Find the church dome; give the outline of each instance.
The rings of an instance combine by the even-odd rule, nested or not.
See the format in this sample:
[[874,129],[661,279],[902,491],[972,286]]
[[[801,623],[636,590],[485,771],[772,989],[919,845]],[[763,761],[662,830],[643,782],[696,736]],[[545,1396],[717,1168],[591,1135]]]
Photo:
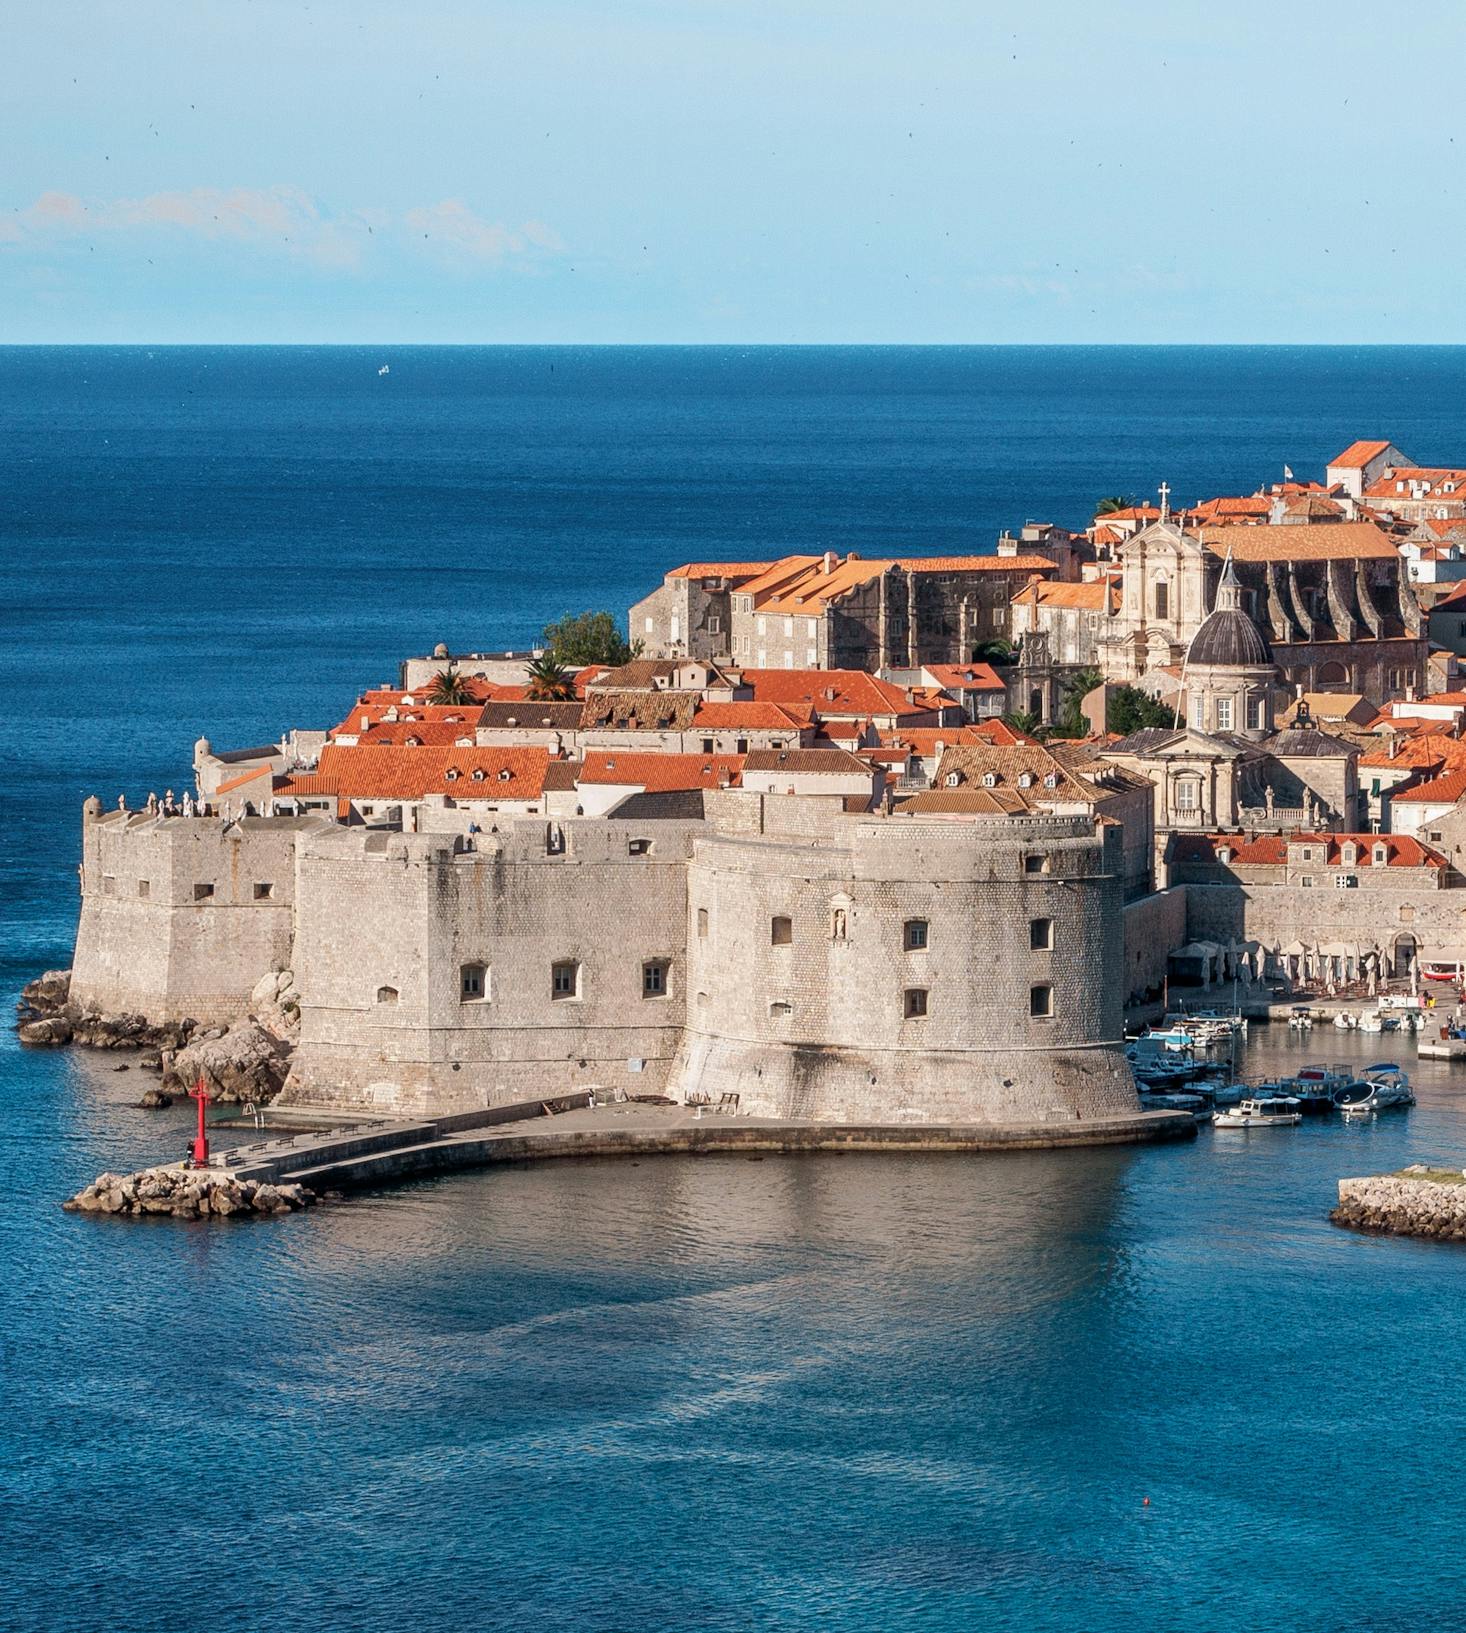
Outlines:
[[1243,668],[1270,666],[1273,660],[1268,643],[1252,619],[1244,611],[1219,608],[1211,613],[1199,628],[1191,643],[1186,659],[1187,667],[1208,666]]
[[1219,582],[1214,609],[1202,623],[1192,640],[1186,658],[1187,667],[1206,666],[1245,668],[1272,666],[1273,660],[1268,642],[1257,625],[1241,607],[1241,586],[1236,578],[1229,553]]

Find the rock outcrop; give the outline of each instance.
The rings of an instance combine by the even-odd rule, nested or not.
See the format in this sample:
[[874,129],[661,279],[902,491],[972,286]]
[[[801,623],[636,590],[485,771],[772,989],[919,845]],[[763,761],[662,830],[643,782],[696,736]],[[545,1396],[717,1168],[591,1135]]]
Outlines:
[[32,1046],[58,1046],[73,1043],[99,1048],[180,1049],[198,1028],[191,1018],[154,1024],[141,1014],[104,1015],[69,1001],[70,971],[49,971],[26,985],[17,1006],[19,1041]]
[[1432,1169],[1415,1164],[1397,1174],[1339,1180],[1339,1203],[1329,1216],[1334,1224],[1365,1231],[1460,1241],[1466,1241],[1466,1177],[1461,1170]]
[[66,1210],[126,1216],[162,1215],[184,1218],[213,1217],[262,1217],[298,1211],[318,1200],[313,1192],[298,1183],[273,1184],[240,1179],[206,1170],[159,1168],[128,1175],[106,1172],[62,1205]]
[[252,990],[248,1008],[248,1017],[273,1036],[293,1046],[298,1039],[300,1028],[300,995],[295,986],[293,972],[287,970],[265,974]]
[[242,1021],[221,1034],[216,1031],[203,1034],[173,1055],[164,1057],[163,1087],[191,1088],[201,1079],[214,1101],[264,1104],[276,1098],[289,1070],[291,1050],[287,1044],[255,1021]]

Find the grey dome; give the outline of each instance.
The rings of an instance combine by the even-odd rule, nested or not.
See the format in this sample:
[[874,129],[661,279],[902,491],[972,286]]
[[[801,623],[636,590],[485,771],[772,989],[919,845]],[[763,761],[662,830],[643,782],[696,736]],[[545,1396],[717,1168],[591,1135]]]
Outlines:
[[1254,621],[1240,609],[1218,608],[1207,617],[1192,640],[1186,659],[1187,667],[1208,666],[1240,668],[1271,666],[1273,661],[1269,645]]
[[1242,608],[1242,589],[1236,577],[1229,548],[1219,581],[1213,610],[1196,631],[1186,657],[1187,666],[1211,666],[1237,668],[1272,666],[1273,660],[1269,645],[1258,626]]

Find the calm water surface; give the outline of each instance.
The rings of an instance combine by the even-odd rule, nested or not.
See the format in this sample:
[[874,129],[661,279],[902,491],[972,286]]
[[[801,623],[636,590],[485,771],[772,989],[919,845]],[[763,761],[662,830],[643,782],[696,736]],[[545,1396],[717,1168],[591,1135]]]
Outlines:
[[[273,1224],[131,1224],[62,1215],[55,1202],[104,1167],[131,1167],[181,1143],[185,1115],[132,1110],[145,1079],[103,1055],[25,1052],[0,1040],[0,1377],[0,1628],[186,1630],[218,1621],[345,1628],[706,1629],[1460,1630],[1460,1358],[1466,1351],[1466,1251],[1337,1233],[1324,1220],[1339,1175],[1466,1156],[1466,1068],[1410,1061],[1422,1104],[1360,1128],[1325,1122],[1162,1149],[931,1159],[676,1160],[553,1166],[448,1178]],[[1427,460],[1466,448],[1466,355],[1459,352],[0,352],[0,524],[8,566],[0,739],[11,775],[0,833],[6,989],[68,954],[80,797],[183,783],[194,735],[236,744],[339,718],[356,687],[439,638],[470,645],[519,644],[566,605],[622,605],[676,559],[802,547],[972,549],[1027,513],[1078,524],[1094,495],[1169,482],[1188,499],[1318,463],[1348,439],[1378,430]],[[1252,1066],[1378,1055],[1380,1040],[1274,1032],[1254,1042]]]

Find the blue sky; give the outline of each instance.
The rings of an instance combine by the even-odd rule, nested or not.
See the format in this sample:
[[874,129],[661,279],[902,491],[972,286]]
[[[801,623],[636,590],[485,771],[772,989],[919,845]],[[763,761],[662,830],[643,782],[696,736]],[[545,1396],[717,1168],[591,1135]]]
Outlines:
[[789,2],[466,0],[48,0],[9,12],[0,144],[0,341],[1113,342],[1465,342],[1466,165],[1466,6],[1451,0],[1381,10],[1378,4],[1055,0],[793,0]]

